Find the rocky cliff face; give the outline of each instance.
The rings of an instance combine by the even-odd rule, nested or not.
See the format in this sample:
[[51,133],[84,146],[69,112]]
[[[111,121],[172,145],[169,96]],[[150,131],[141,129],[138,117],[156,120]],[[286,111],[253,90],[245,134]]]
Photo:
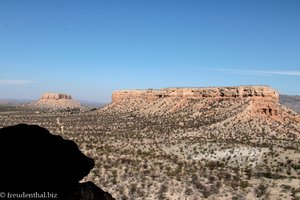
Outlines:
[[44,93],[41,97],[40,99],[44,99],[42,100],[48,99],[53,100],[68,99],[72,99],[71,95],[66,94],[54,93]]
[[146,116],[163,116],[175,114],[178,115],[183,115],[187,114],[195,116],[202,116],[215,110],[221,113],[244,113],[242,117],[238,114],[238,118],[247,120],[252,117],[262,117],[267,119],[271,119],[279,121],[283,121],[293,117],[292,121],[300,121],[300,117],[296,115],[296,113],[291,114],[292,110],[289,110],[279,103],[279,93],[275,90],[267,86],[238,86],[236,87],[220,87],[198,88],[171,88],[156,90],[127,90],[114,92],[112,96],[112,103],[102,109],[105,111],[109,111],[134,114]]
[[122,102],[123,100],[134,99],[141,99],[153,101],[163,98],[167,97],[176,98],[187,98],[192,99],[217,98],[260,98],[269,99],[278,102],[279,100],[279,93],[275,90],[269,87],[265,86],[241,86],[237,87],[221,87],[199,88],[171,88],[156,90],[129,90],[117,91],[113,93],[112,98],[112,102],[115,103]]
[[72,99],[71,95],[58,93],[44,93],[39,100],[30,104],[29,105],[29,106],[34,108],[49,109],[55,109],[53,110],[62,109],[67,109],[82,108],[79,102]]

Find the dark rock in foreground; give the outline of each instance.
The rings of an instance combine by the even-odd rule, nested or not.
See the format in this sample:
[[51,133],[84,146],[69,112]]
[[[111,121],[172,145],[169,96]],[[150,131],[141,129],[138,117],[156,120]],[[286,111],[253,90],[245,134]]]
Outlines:
[[72,199],[77,200],[99,200],[114,200],[110,194],[104,191],[93,183],[89,181],[90,182],[80,183],[79,183],[75,192],[73,193],[72,198]]
[[21,124],[15,126],[7,127],[0,129],[0,156],[1,160],[0,171],[0,191],[13,193],[39,193],[48,192],[53,195],[57,194],[57,199],[101,199],[106,200],[113,199],[111,195],[103,191],[91,182],[83,183],[78,182],[87,175],[94,166],[94,160],[84,155],[78,148],[75,142],[63,139],[61,136],[52,135],[47,129],[34,125],[29,125]]

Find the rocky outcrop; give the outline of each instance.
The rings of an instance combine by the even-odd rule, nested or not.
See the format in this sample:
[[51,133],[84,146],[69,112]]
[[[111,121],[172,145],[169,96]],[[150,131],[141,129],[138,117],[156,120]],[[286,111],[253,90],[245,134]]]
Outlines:
[[39,100],[28,105],[31,106],[29,107],[40,109],[52,109],[56,110],[65,109],[79,109],[83,108],[79,102],[72,99],[71,95],[66,94],[54,93],[44,93]]
[[269,99],[278,102],[279,100],[279,93],[275,90],[269,87],[265,86],[239,86],[237,87],[219,87],[197,88],[170,88],[155,90],[151,89],[147,90],[129,90],[117,91],[113,93],[112,98],[112,102],[115,103],[121,102],[128,99],[143,99],[151,101],[155,101],[155,100],[168,97],[175,98],[203,99],[204,98],[260,98]]
[[140,116],[158,116],[177,115],[182,116],[186,114],[192,115],[194,117],[199,116],[203,117],[207,113],[213,112],[214,108],[218,108],[217,112],[225,113],[242,112],[246,113],[245,116],[254,117],[259,117],[281,121],[285,120],[292,117],[294,121],[299,121],[299,117],[294,114],[290,114],[290,111],[279,103],[279,93],[275,90],[267,86],[239,86],[235,87],[220,87],[198,88],[169,88],[157,90],[150,89],[148,90],[126,90],[114,92],[112,96],[112,103],[104,107],[101,111],[120,113],[128,113]]
[[40,99],[48,99],[52,100],[67,99],[72,99],[71,95],[66,94],[52,93],[44,93],[41,97]]
[[73,141],[63,139],[61,136],[52,135],[47,129],[34,125],[29,125],[21,124],[0,129],[0,156],[1,160],[0,171],[0,186],[2,194],[15,193],[36,193],[40,195],[48,195],[46,198],[81,200],[87,199],[92,200],[100,199],[105,200],[113,200],[112,196],[102,190],[90,182],[84,183],[79,183],[80,180],[87,175],[94,166],[94,160],[84,155]]
[[114,198],[112,198],[111,194],[102,190],[102,189],[98,187],[93,183],[89,181],[88,182],[82,183],[79,184],[77,188],[75,193],[73,194],[72,199],[77,200],[77,199],[84,200],[114,200]]

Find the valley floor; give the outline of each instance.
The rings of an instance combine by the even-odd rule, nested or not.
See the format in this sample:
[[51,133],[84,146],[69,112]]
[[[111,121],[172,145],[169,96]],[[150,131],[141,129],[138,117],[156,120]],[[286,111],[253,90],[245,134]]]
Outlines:
[[[132,114],[123,114],[98,110],[82,112],[75,111],[63,112],[54,112],[31,110],[20,107],[12,109],[2,109],[0,113],[0,128],[21,123],[36,124],[46,128],[53,134],[61,135],[65,138],[74,140],[85,154],[95,159],[97,165],[85,179],[90,180],[111,194],[117,199],[142,199],[168,199],[172,200],[179,199],[189,199],[193,200],[200,199],[300,199],[300,143],[297,137],[276,137],[276,132],[274,135],[254,134],[256,127],[258,132],[266,131],[275,132],[274,125],[255,126],[255,121],[241,122],[235,125],[227,125],[217,130],[214,124],[221,123],[226,123],[225,118],[234,117],[235,113],[208,121],[202,121],[197,118],[189,120],[185,117],[171,116],[162,117],[148,116],[140,116]],[[299,130],[296,127],[293,131],[299,134]],[[245,132],[247,126],[250,133],[254,136]],[[237,133],[242,135],[236,138]],[[245,108],[237,107],[236,110]]]

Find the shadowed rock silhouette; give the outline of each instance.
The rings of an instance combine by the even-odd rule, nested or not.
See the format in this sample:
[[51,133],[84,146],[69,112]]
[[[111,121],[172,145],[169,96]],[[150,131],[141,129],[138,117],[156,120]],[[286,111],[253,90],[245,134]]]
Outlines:
[[20,193],[24,192],[33,193],[38,193],[49,192],[54,195],[57,194],[57,199],[101,199],[105,200],[109,199],[113,199],[111,195],[103,191],[91,182],[83,183],[78,182],[87,175],[94,166],[94,160],[84,155],[78,148],[75,142],[63,139],[61,136],[52,135],[47,129],[34,125],[29,125],[21,124],[19,125],[7,127],[0,129],[0,157],[1,161],[0,168],[0,192]]

